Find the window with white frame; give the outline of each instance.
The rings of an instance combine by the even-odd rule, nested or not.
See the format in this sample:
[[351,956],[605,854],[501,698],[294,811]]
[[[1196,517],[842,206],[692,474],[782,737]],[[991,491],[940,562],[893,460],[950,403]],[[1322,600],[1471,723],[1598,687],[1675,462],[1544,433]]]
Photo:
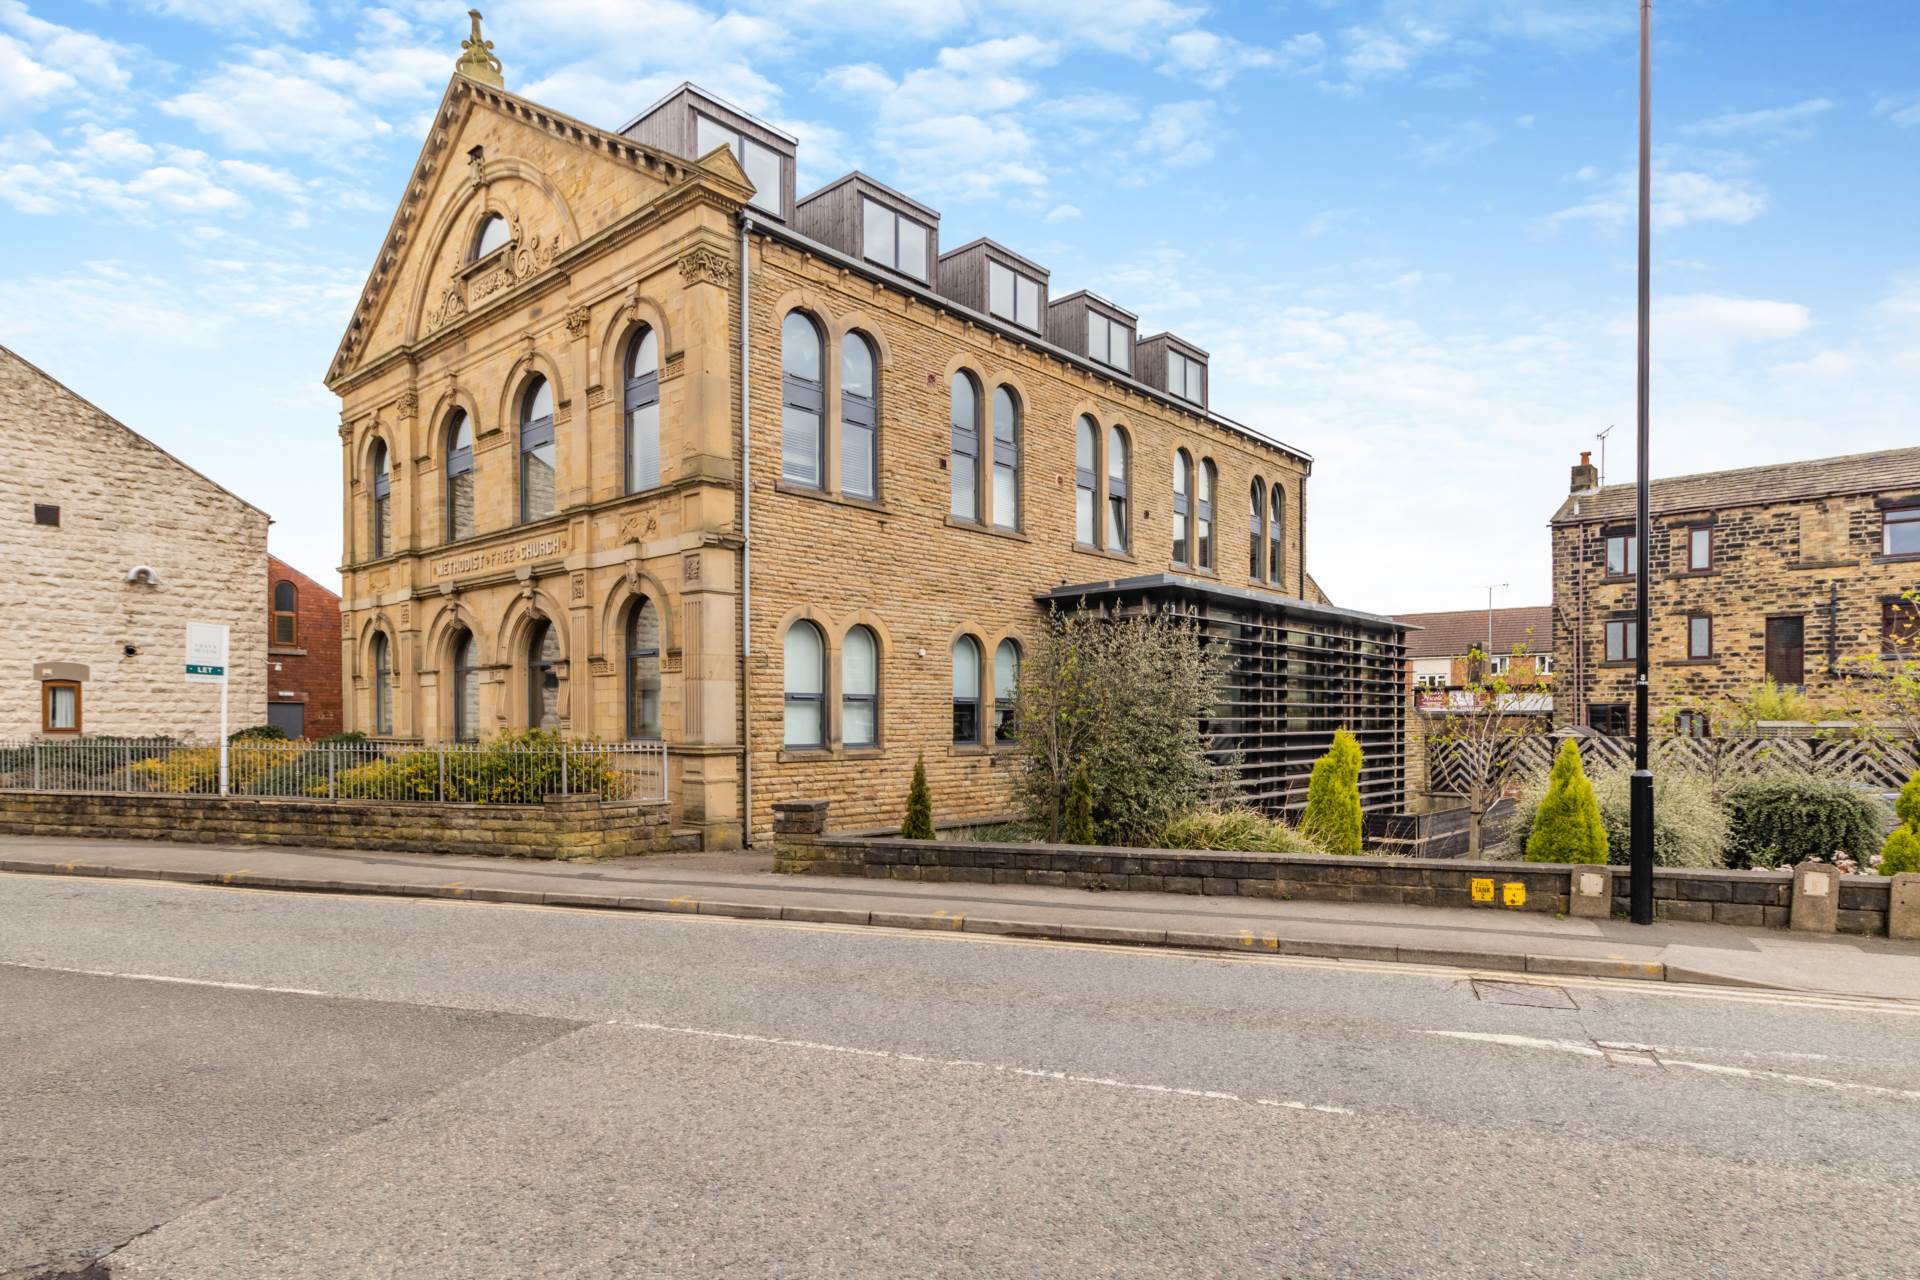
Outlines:
[[863,335],[852,331],[842,341],[840,472],[840,491],[849,496],[872,500],[876,495],[876,459],[877,403],[875,387],[875,359],[872,346]]
[[790,624],[784,638],[784,745],[791,747],[820,747],[825,745],[825,648],[823,635],[813,622],[802,619]]
[[1040,285],[1037,280],[991,259],[988,264],[989,282],[989,311],[995,316],[1037,331],[1040,324]]
[[923,282],[928,278],[929,231],[926,226],[870,198],[862,197],[863,254],[867,259]]
[[873,631],[864,625],[855,625],[846,634],[842,649],[842,742],[849,747],[875,746],[878,741],[878,645]]
[[1168,390],[1170,394],[1197,404],[1204,402],[1204,365],[1180,352],[1168,350]]
[[1081,415],[1076,424],[1075,459],[1075,542],[1085,546],[1096,545],[1098,508],[1098,476],[1097,453],[1098,427],[1089,415]]

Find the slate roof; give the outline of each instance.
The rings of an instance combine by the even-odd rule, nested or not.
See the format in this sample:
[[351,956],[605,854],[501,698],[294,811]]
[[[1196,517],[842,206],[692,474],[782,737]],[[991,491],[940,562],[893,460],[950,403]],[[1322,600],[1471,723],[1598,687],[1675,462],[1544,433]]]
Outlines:
[[[1407,656],[1411,658],[1455,657],[1465,655],[1476,646],[1486,648],[1488,615],[1485,609],[1393,615],[1397,622],[1422,629],[1407,634]],[[1552,606],[1504,607],[1493,611],[1493,654],[1510,653],[1516,644],[1525,644],[1529,653],[1548,653],[1552,652]]]
[[[1920,449],[1915,447],[1653,480],[1650,505],[1654,516],[1893,490],[1920,489]],[[1636,513],[1636,490],[1633,484],[1611,485],[1589,494],[1568,496],[1552,517],[1552,524],[1574,524],[1632,519]]]

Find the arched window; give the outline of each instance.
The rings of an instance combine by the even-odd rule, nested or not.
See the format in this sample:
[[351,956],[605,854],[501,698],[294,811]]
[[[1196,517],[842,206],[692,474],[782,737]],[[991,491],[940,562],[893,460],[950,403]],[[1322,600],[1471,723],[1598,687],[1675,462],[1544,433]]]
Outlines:
[[556,458],[551,386],[544,377],[536,376],[528,385],[521,398],[520,423],[520,457],[521,461],[520,514],[523,523],[552,516],[556,509]]
[[878,647],[873,631],[863,625],[856,625],[846,632],[842,652],[842,741],[848,748],[877,745]]
[[498,214],[491,214],[485,218],[476,231],[471,256],[475,262],[507,244],[510,238],[510,228],[506,219]]
[[782,475],[788,481],[816,488],[822,485],[822,433],[824,394],[824,369],[820,331],[810,316],[800,311],[792,311],[782,321]]
[[376,441],[371,460],[372,473],[371,550],[375,558],[387,555],[391,549],[391,508],[389,452],[385,441]]
[[1098,469],[1097,463],[1098,429],[1091,416],[1083,415],[1076,422],[1075,455],[1075,542],[1087,546],[1097,545],[1097,528],[1098,510],[1097,491]]
[[390,642],[384,632],[376,632],[373,637],[370,654],[373,678],[374,708],[373,706],[374,732],[376,736],[390,736],[393,732],[392,701],[392,659]]
[[540,619],[535,625],[528,642],[528,725],[533,729],[557,730],[560,726],[558,665],[561,659],[560,643],[557,630],[547,619]]
[[798,620],[788,627],[784,642],[784,744],[789,747],[819,747],[825,745],[825,648],[822,633],[811,621]]
[[877,419],[876,362],[872,346],[862,334],[848,333],[842,344],[841,396],[840,489],[844,495],[870,499],[877,495]]
[[981,654],[978,642],[967,636],[961,636],[952,645],[952,698],[953,742],[971,744],[981,742]]
[[289,646],[297,644],[297,590],[292,582],[283,580],[274,585],[272,602],[272,640],[274,644]]
[[1018,642],[1009,638],[1001,641],[995,652],[994,674],[995,717],[994,738],[996,743],[1006,743],[1014,740],[1016,702],[1021,654]]
[[993,399],[993,453],[992,522],[997,528],[1018,529],[1020,522],[1019,498],[1020,438],[1020,415],[1016,398],[1009,386],[996,387]]
[[464,411],[456,409],[448,423],[446,439],[447,535],[449,540],[457,540],[473,536],[476,531],[475,484],[473,450],[474,439],[472,422]]
[[980,522],[980,416],[979,389],[971,374],[963,370],[953,374],[950,390],[951,453],[950,464],[951,501],[950,514],[955,519]]
[[1271,516],[1268,526],[1269,552],[1269,580],[1276,585],[1283,584],[1284,556],[1284,508],[1285,496],[1281,485],[1277,480],[1271,487],[1270,509]]
[[1125,553],[1130,550],[1130,513],[1128,491],[1130,468],[1129,441],[1125,432],[1118,425],[1109,427],[1107,441],[1107,515],[1106,546],[1108,550]]
[[1264,482],[1257,477],[1252,481],[1250,503],[1250,575],[1256,582],[1263,579],[1266,553],[1264,529],[1267,505]]
[[1217,475],[1214,463],[1210,459],[1202,460],[1198,475],[1199,481],[1196,509],[1196,525],[1197,567],[1210,571],[1215,568],[1213,527],[1214,516],[1213,499]]
[[471,632],[463,629],[455,637],[451,649],[452,683],[451,689],[453,736],[456,741],[467,742],[477,741],[479,737],[480,709],[479,674],[475,650],[475,642]]
[[633,337],[628,349],[625,378],[626,492],[631,493],[656,487],[661,483],[661,450],[657,340],[651,328],[643,328]]
[[651,601],[643,598],[629,611],[625,631],[627,701],[626,732],[629,739],[657,739],[661,737],[661,675],[660,646],[661,632],[659,612]]
[[1173,530],[1172,559],[1176,564],[1190,564],[1191,545],[1192,506],[1191,502],[1192,466],[1189,455],[1182,449],[1176,452],[1173,473]]

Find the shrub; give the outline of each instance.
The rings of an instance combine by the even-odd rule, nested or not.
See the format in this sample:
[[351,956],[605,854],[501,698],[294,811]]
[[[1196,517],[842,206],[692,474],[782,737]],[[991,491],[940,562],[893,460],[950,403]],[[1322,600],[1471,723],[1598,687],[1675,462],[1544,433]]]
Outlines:
[[270,724],[262,724],[239,729],[229,734],[228,739],[229,743],[245,740],[274,740],[279,741],[288,740],[289,736],[281,726]]
[[1920,770],[1916,770],[1910,777],[1899,793],[1895,805],[1895,811],[1900,823],[1920,834]]
[[[500,735],[476,752],[463,751],[444,756],[431,749],[401,752],[335,772],[333,795],[345,799],[428,800],[437,798],[468,803],[536,803],[563,790],[563,759],[565,791],[576,794],[593,793],[608,799],[624,798],[630,791],[630,780],[603,755],[586,752],[549,731],[531,730]],[[328,780],[320,778],[308,783],[307,795],[322,797],[328,795]]]
[[[1578,746],[1571,737],[1564,741],[1556,757],[1544,793],[1524,838],[1524,855],[1528,861],[1582,864],[1605,863],[1608,852],[1608,838],[1593,787],[1585,775]],[[1515,834],[1524,830],[1515,822]]]
[[1065,815],[1064,834],[1065,844],[1090,845],[1094,843],[1095,835],[1092,813],[1092,788],[1090,770],[1083,759],[1074,769],[1068,795]]
[[1769,867],[1788,866],[1811,860],[1828,861],[1841,854],[1864,866],[1878,846],[1885,823],[1885,809],[1878,800],[1843,780],[1781,770],[1745,780],[1727,791],[1727,808],[1731,820],[1730,859],[1734,865]]
[[1301,833],[1328,853],[1354,855],[1362,851],[1362,822],[1358,784],[1363,758],[1358,741],[1347,729],[1336,730],[1332,746],[1315,764],[1310,777],[1307,802],[1300,826]]
[[932,809],[923,756],[917,758],[909,790],[905,816],[901,829],[902,838],[917,840],[933,840],[935,833],[932,818]]
[[1268,817],[1252,809],[1233,807],[1194,811],[1177,818],[1165,828],[1158,843],[1163,848],[1227,852],[1316,853],[1322,852],[1313,842],[1282,820]]
[[1895,829],[1882,848],[1877,871],[1882,875],[1920,872],[1920,833],[1903,824]]
[[[1703,868],[1723,867],[1728,837],[1728,822],[1707,777],[1695,770],[1665,769],[1654,773],[1655,812],[1654,855],[1657,866]],[[1606,836],[1606,860],[1613,865],[1628,865],[1631,855],[1630,770],[1616,769],[1596,773],[1590,779]],[[1512,817],[1509,839],[1513,853],[1524,856],[1542,801],[1546,783],[1536,781],[1523,792]]]

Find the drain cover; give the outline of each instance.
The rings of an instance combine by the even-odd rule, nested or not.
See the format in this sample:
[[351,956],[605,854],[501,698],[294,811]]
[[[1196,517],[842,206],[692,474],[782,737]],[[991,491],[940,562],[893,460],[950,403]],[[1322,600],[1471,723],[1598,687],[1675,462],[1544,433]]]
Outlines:
[[1579,1008],[1564,988],[1556,986],[1490,980],[1472,979],[1472,984],[1476,997],[1485,1002],[1534,1007],[1575,1010]]

